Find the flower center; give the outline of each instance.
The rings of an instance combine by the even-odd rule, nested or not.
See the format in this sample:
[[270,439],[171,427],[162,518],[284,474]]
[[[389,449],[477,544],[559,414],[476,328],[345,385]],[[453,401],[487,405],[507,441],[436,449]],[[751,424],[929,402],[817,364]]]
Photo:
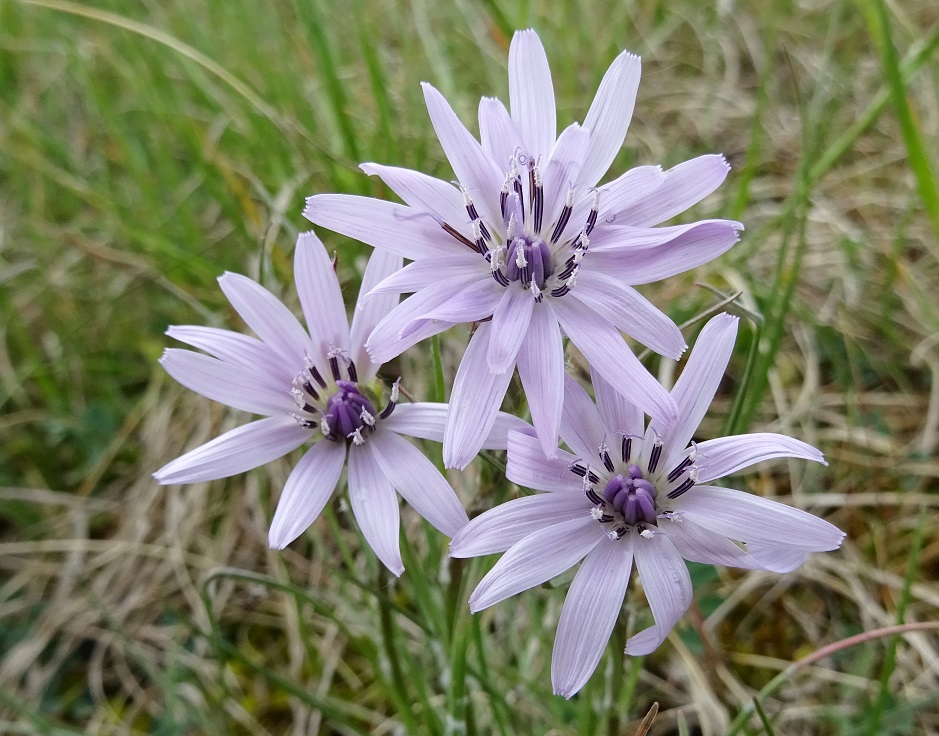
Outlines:
[[[292,415],[299,424],[310,429],[319,428],[325,439],[336,442],[345,441],[359,445],[365,443],[365,438],[375,430],[378,420],[387,418],[393,411],[398,400],[398,380],[392,387],[389,400],[380,414],[376,411],[373,401],[360,389],[354,364],[342,355],[340,350],[332,349],[328,355],[333,381],[326,382],[312,360],[307,359],[307,366],[294,378],[291,393],[299,411]],[[341,379],[340,360],[345,360],[346,373],[350,380]]]
[[540,290],[544,288],[547,277],[551,275],[552,265],[550,247],[538,237],[526,236],[513,238],[509,245],[506,261],[506,276],[509,281],[516,281],[521,283],[523,287],[529,288],[533,281]]
[[631,526],[641,522],[656,525],[656,508],[655,504],[656,492],[655,486],[649,481],[645,479],[639,466],[635,464],[629,464],[628,475],[618,474],[609,480],[604,490],[604,497],[612,506],[615,511],[621,514],[625,523]]
[[[643,449],[633,463],[634,441],[642,441],[641,437],[623,435],[619,448],[619,461],[615,460],[610,447],[603,443],[597,450],[600,466],[591,467],[587,461],[579,460],[570,467],[570,471],[582,478],[584,493],[594,506],[590,512],[593,518],[609,528],[607,532],[611,539],[619,539],[632,529],[644,536],[655,533],[647,527],[658,526],[658,519],[664,515],[675,518],[669,508],[670,502],[692,489],[697,482],[697,449],[693,446],[671,471],[659,467],[664,449],[661,440],[656,437],[647,452]],[[595,488],[605,483],[602,495]]]

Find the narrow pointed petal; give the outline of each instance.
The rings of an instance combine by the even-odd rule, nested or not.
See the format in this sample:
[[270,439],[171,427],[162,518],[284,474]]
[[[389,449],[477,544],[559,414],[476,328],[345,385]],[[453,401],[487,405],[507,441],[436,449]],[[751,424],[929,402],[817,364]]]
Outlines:
[[639,447],[635,439],[644,437],[644,413],[617,390],[597,371],[591,368],[591,377],[595,395],[597,407],[608,438],[608,443],[612,445],[616,441],[628,437],[634,438],[636,448],[633,453],[637,452]]
[[683,559],[666,534],[655,532],[648,538],[640,536],[635,540],[635,557],[641,581],[655,620],[654,626],[630,638],[627,642],[626,653],[632,656],[641,656],[651,653],[661,644],[690,605],[693,592],[689,573]]
[[564,396],[564,350],[559,326],[550,302],[546,300],[540,304],[535,305],[527,333],[518,352],[517,368],[528,403],[533,423],[546,458],[554,458],[558,451],[557,446]]
[[679,409],[678,421],[666,423],[656,420],[651,423],[651,428],[661,436],[664,446],[664,466],[670,467],[674,465],[679,454],[684,452],[708,409],[720,384],[733,350],[739,321],[737,317],[723,313],[711,319],[701,331],[687,362],[671,393]]
[[322,243],[313,232],[301,233],[297,240],[294,264],[294,276],[305,319],[312,338],[316,355],[325,354],[333,347],[349,349],[350,345],[348,320],[341,292],[331,259]]
[[552,684],[555,693],[569,699],[586,684],[603,655],[623,604],[632,566],[634,538],[631,534],[617,541],[604,538],[585,559],[572,582],[561,613],[552,658]]
[[564,130],[553,149],[550,158],[542,172],[544,183],[544,219],[542,234],[547,238],[552,232],[570,191],[576,188],[580,179],[584,160],[590,148],[590,136],[588,131],[575,123]]
[[778,573],[788,573],[800,567],[805,561],[812,550],[804,548],[770,544],[748,543],[747,549],[751,556],[766,570]]
[[[405,299],[378,323],[366,342],[366,348],[373,362],[380,364],[392,359],[423,338],[418,333],[412,330],[407,337],[403,337],[404,330],[423,315],[442,304],[455,293],[468,286],[462,276],[446,278]],[[440,322],[435,334],[449,328],[452,323]]]
[[399,509],[397,495],[392,484],[382,471],[370,442],[360,445],[352,445],[349,452],[348,475],[348,485],[350,504],[357,522],[366,540],[381,562],[397,577],[405,570],[400,553],[399,534]]
[[463,203],[463,198],[458,189],[449,183],[414,170],[371,163],[364,163],[359,166],[367,175],[380,177],[391,190],[416,212],[426,212],[437,216],[443,221],[448,223],[468,238],[471,234],[471,230],[468,226],[468,216]]
[[383,427],[367,440],[373,447],[374,453],[385,475],[404,498],[418,513],[435,527],[449,537],[453,537],[469,520],[458,498],[450,485],[424,454],[406,440]]
[[373,330],[398,304],[400,297],[395,293],[388,293],[369,295],[376,286],[401,269],[403,265],[402,258],[395,254],[380,250],[374,250],[370,257],[364,273],[358,298],[354,310],[350,332],[351,357],[357,368],[359,376],[366,382],[375,375],[379,366],[372,363],[365,349],[365,343]]
[[743,435],[720,438],[699,443],[696,446],[698,457],[696,464],[699,482],[709,482],[740,471],[756,463],[782,457],[800,458],[826,464],[822,453],[807,443],[781,434],[771,433],[753,433]]
[[486,276],[473,281],[449,296],[445,301],[421,314],[415,321],[434,320],[450,323],[474,322],[492,316],[506,291],[490,277]]
[[616,328],[610,323],[583,305],[572,300],[559,300],[555,310],[562,328],[585,357],[589,364],[613,386],[648,414],[665,422],[673,422],[679,413],[674,400],[633,354]]
[[828,522],[804,511],[748,493],[720,487],[702,485],[679,497],[674,503],[676,509],[693,522],[715,533],[746,543],[766,544],[800,548],[813,551],[830,551],[839,547],[845,535],[842,531]]
[[479,326],[471,339],[457,372],[451,396],[443,450],[445,466],[462,469],[471,461],[482,447],[494,424],[513,373],[508,371],[501,374],[490,374],[487,358],[490,343],[491,323],[484,323]]
[[569,375],[564,376],[564,397],[560,430],[561,437],[578,459],[595,467],[599,464],[598,449],[606,438],[606,432],[596,407],[586,391]]
[[291,417],[278,416],[255,421],[232,430],[189,452],[169,463],[153,474],[155,479],[162,485],[194,483],[228,477],[257,467],[280,457],[295,449],[311,438],[311,430],[303,427]]
[[534,304],[534,299],[528,290],[510,284],[509,288],[502,290],[501,298],[494,311],[491,327],[490,345],[488,355],[488,365],[490,372],[502,374],[514,366],[518,352],[528,330]]
[[[366,294],[360,297],[360,301],[384,294],[413,293],[438,283],[441,275],[441,268],[439,263],[431,259],[409,263],[377,284]],[[449,277],[460,277],[467,283],[474,281],[484,272],[482,259],[478,253],[467,250],[465,253],[448,254],[446,270]],[[484,268],[488,272],[488,265]]]
[[577,461],[576,457],[562,450],[556,450],[557,456],[552,459],[546,456],[538,439],[525,432],[511,431],[508,437],[508,450],[506,476],[509,480],[521,486],[538,490],[574,494],[585,500],[582,491],[583,480],[569,469]]
[[584,121],[584,127],[590,131],[590,149],[581,176],[581,184],[586,187],[592,187],[603,177],[622,146],[634,109],[641,73],[641,62],[638,56],[624,51],[614,61],[605,74]]
[[288,365],[295,366],[298,372],[304,365],[305,356],[312,351],[312,345],[309,335],[293,315],[276,297],[263,287],[245,276],[228,272],[217,279],[228,300],[248,326]]
[[460,558],[474,557],[504,552],[528,535],[546,527],[588,517],[589,504],[584,496],[578,493],[557,493],[553,494],[539,494],[511,500],[485,512],[471,521],[454,536],[450,546],[450,556]]
[[[383,427],[394,432],[436,442],[443,442],[449,408],[449,404],[428,402],[417,402],[397,405],[392,415],[383,422]],[[481,448],[486,449],[504,450],[507,446],[509,433],[514,430],[532,430],[524,420],[504,412],[498,412],[494,423]]]
[[465,247],[445,232],[438,221],[431,214],[399,204],[362,196],[341,194],[320,194],[308,198],[302,215],[315,224],[380,249],[414,260],[426,258],[442,258]]
[[263,342],[250,336],[219,328],[186,325],[169,327],[166,332],[168,336],[187,344],[205,351],[214,357],[248,371],[267,376],[285,386],[292,381],[297,371],[283,362],[272,349]]
[[289,393],[289,384],[282,383],[260,371],[252,373],[231,364],[203,354],[187,350],[169,348],[165,350],[160,362],[169,375],[185,387],[215,401],[240,410],[267,416],[280,415],[296,411],[296,406]]
[[601,186],[601,215],[600,220],[608,224],[617,224],[621,218],[620,213],[634,203],[650,195],[665,183],[666,177],[665,172],[658,165],[645,165],[630,169],[613,181]]
[[272,549],[283,549],[301,535],[316,519],[332,495],[345,463],[346,451],[345,444],[322,439],[310,448],[290,473],[276,508],[269,532],[269,543]]
[[499,167],[506,170],[510,170],[510,161],[515,155],[518,150],[523,148],[522,138],[514,122],[502,102],[494,97],[483,97],[480,102],[478,115],[481,143],[483,149]]
[[461,185],[468,191],[480,214],[492,228],[503,221],[498,206],[498,194],[501,190],[504,174],[460,121],[443,96],[430,84],[422,83],[426,105],[437,137]]
[[527,151],[535,160],[550,153],[556,139],[556,113],[554,92],[549,65],[543,45],[535,32],[530,29],[516,32],[510,45],[509,58],[509,93],[512,118],[521,133]]
[[619,213],[617,218],[629,224],[640,227],[654,226],[690,208],[714,191],[722,184],[731,168],[722,155],[711,154],[702,156],[682,163],[665,172],[666,180],[660,188]]
[[[639,285],[664,279],[689,270],[715,259],[727,251],[739,241],[740,223],[722,220],[709,220],[683,227],[683,233],[656,247],[609,249],[599,249],[589,255],[592,270],[621,275],[623,282],[632,285]],[[610,232],[597,233],[605,238],[610,237]]]
[[687,560],[706,564],[721,565],[740,568],[763,570],[767,568],[755,558],[745,549],[724,536],[707,530],[684,516],[679,516],[673,520],[659,519],[659,529],[666,534],[680,555]]
[[584,267],[578,274],[576,287],[569,296],[594,311],[620,330],[661,355],[678,360],[687,347],[680,330],[672,320],[633,288],[606,274]]
[[538,529],[520,540],[509,549],[482,580],[469,598],[470,610],[475,613],[527,589],[543,583],[572,567],[593,549],[605,536],[597,522],[585,513],[581,517]]

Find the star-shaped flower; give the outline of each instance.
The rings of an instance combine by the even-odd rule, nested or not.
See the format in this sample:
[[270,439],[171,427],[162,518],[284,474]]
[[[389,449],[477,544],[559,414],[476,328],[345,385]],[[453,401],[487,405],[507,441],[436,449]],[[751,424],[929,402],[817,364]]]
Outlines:
[[[309,333],[274,295],[248,277],[226,272],[218,281],[230,302],[258,338],[220,329],[195,326],[172,326],[166,334],[207,353],[168,348],[160,360],[167,372],[186,387],[223,404],[266,417],[238,427],[172,461],[153,475],[162,484],[181,484],[223,478],[257,467],[308,443],[314,443],[290,473],[275,512],[269,535],[271,547],[281,549],[294,540],[316,519],[330,497],[348,459],[348,489],[352,510],[368,543],[390,571],[399,576],[404,569],[399,548],[399,510],[396,490],[430,523],[451,538],[468,519],[451,486],[423,453],[400,435],[442,441],[447,405],[430,403],[398,404],[397,381],[381,406],[384,385],[376,377],[379,366],[368,359],[362,343],[374,327],[398,302],[398,295],[387,294],[358,302],[350,328],[333,264],[320,240],[311,232],[299,236],[295,254],[295,281]],[[362,280],[362,295],[402,266],[400,256],[379,250],[371,257]],[[525,423],[502,413],[484,440],[484,447],[504,448],[509,427]]]
[[709,220],[683,225],[655,227],[698,202],[721,185],[729,168],[722,156],[702,156],[663,172],[658,166],[640,166],[596,188],[621,147],[633,110],[640,74],[640,58],[624,51],[610,66],[582,125],[573,123],[556,138],[556,111],[550,71],[542,44],[533,30],[516,32],[509,53],[510,114],[498,99],[484,98],[479,105],[480,142],[465,128],[438,90],[424,83],[425,98],[434,129],[458,179],[457,187],[414,171],[370,163],[361,165],[366,173],[378,175],[406,204],[346,195],[310,196],[304,213],[312,222],[414,261],[381,284],[373,293],[413,293],[379,324],[366,345],[374,361],[386,361],[421,340],[459,323],[480,321],[455,378],[444,442],[445,464],[462,468],[476,453],[494,419],[517,365],[541,446],[549,456],[556,446],[563,394],[564,362],[562,334],[570,338],[598,373],[646,412],[664,421],[675,419],[675,403],[629,350],[620,330],[668,358],[679,358],[686,345],[675,323],[632,288],[688,270],[722,254],[738,241],[739,222]]
[[691,440],[715,393],[733,349],[738,320],[725,314],[713,318],[703,330],[671,394],[680,409],[676,421],[653,421],[645,429],[641,409],[623,399],[597,371],[593,373],[596,406],[580,386],[568,378],[560,433],[572,453],[559,451],[554,459],[548,458],[530,432],[509,432],[507,477],[517,484],[548,492],[503,503],[471,521],[451,541],[451,555],[459,558],[506,552],[469,597],[474,613],[560,574],[583,559],[568,592],[559,621],[552,662],[554,692],[569,698],[586,683],[600,660],[621,609],[634,560],[656,623],[627,640],[626,654],[645,655],[657,648],[692,602],[691,582],[684,560],[785,573],[801,565],[810,552],[837,549],[845,534],[829,523],[803,511],[752,494],[712,485],[717,478],[738,472],[758,462],[787,456],[825,463],[820,452],[808,444],[781,434],[757,433],[696,442]]

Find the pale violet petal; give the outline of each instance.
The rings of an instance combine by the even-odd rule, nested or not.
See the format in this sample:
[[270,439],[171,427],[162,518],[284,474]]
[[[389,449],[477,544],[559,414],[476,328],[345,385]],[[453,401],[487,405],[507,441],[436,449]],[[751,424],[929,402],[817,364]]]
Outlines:
[[307,198],[303,216],[315,224],[380,249],[414,260],[429,258],[437,259],[437,263],[444,263],[448,254],[466,248],[443,230],[440,223],[430,214],[400,204],[362,196],[341,194],[319,194]]
[[631,533],[619,540],[603,539],[585,559],[570,586],[560,617],[552,658],[552,684],[555,693],[569,699],[582,688],[596,668],[604,652],[623,605],[632,567],[634,538]]
[[[628,285],[639,285],[664,279],[691,269],[713,260],[727,251],[739,240],[739,232],[742,228],[738,222],[722,220],[710,220],[681,226],[681,234],[672,237],[670,233],[666,242],[656,246],[640,247],[604,248],[599,245],[589,255],[591,269],[615,275]],[[607,242],[616,235],[616,231],[604,231],[599,224],[595,232],[598,241]]]
[[663,356],[678,360],[687,347],[680,330],[672,320],[633,288],[608,275],[594,270],[585,261],[585,266],[578,273],[576,286],[569,296],[594,311],[629,336]]
[[513,373],[509,371],[499,374],[490,374],[487,358],[489,348],[491,323],[481,323],[471,339],[456,374],[450,400],[447,424],[445,431],[443,452],[445,466],[462,469],[473,459],[485,442],[493,426]]
[[435,320],[450,323],[475,322],[493,315],[506,291],[488,275],[477,279],[457,291],[450,294],[449,298],[418,316],[414,321]]
[[368,440],[385,475],[410,506],[435,527],[449,537],[453,537],[469,520],[457,496],[447,481],[424,454],[406,440],[386,428],[383,424]]
[[511,431],[508,436],[508,448],[506,477],[517,485],[538,490],[578,494],[584,499],[582,488],[583,484],[582,478],[573,473],[570,468],[577,461],[576,457],[560,449],[554,459],[547,457],[538,439],[527,432]]
[[390,189],[415,211],[432,213],[467,237],[471,235],[469,224],[469,217],[464,206],[462,194],[451,184],[414,170],[371,163],[364,163],[359,166],[367,175],[380,177]]
[[588,153],[591,141],[588,131],[576,123],[571,125],[563,131],[552,151],[550,158],[541,173],[544,183],[544,193],[542,235],[546,238],[550,237],[567,198],[572,190],[576,190],[584,159]]
[[487,359],[490,373],[504,373],[514,367],[517,355],[528,329],[534,305],[534,299],[531,293],[517,284],[510,284],[508,289],[500,289],[503,293],[492,315],[491,332]]
[[706,483],[743,470],[756,463],[782,457],[800,458],[826,464],[822,453],[809,444],[782,434],[770,433],[754,433],[721,438],[696,443],[697,457],[696,465],[699,481]]
[[550,70],[543,45],[533,29],[517,31],[514,35],[509,49],[509,91],[511,115],[521,134],[527,153],[536,160],[550,152],[555,142],[556,134],[556,114],[554,93]]
[[397,495],[392,484],[385,475],[375,456],[371,445],[367,440],[365,444],[350,446],[348,462],[348,485],[350,504],[357,522],[367,542],[381,562],[397,577],[405,570],[400,552],[399,531],[399,509]]
[[517,368],[528,403],[533,422],[545,455],[549,458],[556,457],[564,393],[564,349],[559,327],[550,302],[546,300],[534,306],[529,327],[517,355]]
[[598,451],[606,438],[606,432],[595,404],[583,388],[569,375],[564,376],[564,397],[560,430],[561,437],[577,458],[583,463],[596,467],[600,462]]
[[600,190],[600,221],[607,224],[614,224],[619,220],[621,212],[640,199],[649,196],[661,186],[666,180],[665,172],[658,165],[647,165],[631,168],[616,179],[602,186]]
[[546,527],[576,519],[588,517],[589,503],[581,493],[555,493],[551,494],[540,494],[514,499],[490,509],[471,521],[455,535],[450,544],[450,556],[459,558],[474,557],[504,552],[528,535]]
[[320,440],[309,449],[290,473],[276,508],[269,532],[269,543],[272,549],[283,549],[301,535],[316,519],[330,498],[342,472],[346,455],[345,443]]
[[169,348],[165,350],[159,361],[168,374],[185,387],[211,399],[240,410],[265,416],[282,415],[298,410],[289,392],[291,385],[266,375],[261,371],[252,373],[240,367],[194,351]]
[[312,232],[299,234],[296,245],[294,264],[294,276],[298,293],[305,318],[314,346],[314,359],[323,360],[318,356],[325,356],[333,347],[346,350],[350,347],[348,321],[342,296],[332,260],[319,238]]
[[713,154],[701,156],[679,164],[666,172],[666,181],[654,192],[619,212],[619,219],[629,224],[641,227],[656,225],[686,210],[706,197],[721,185],[731,168],[722,155]]
[[286,366],[273,350],[262,341],[250,336],[219,328],[186,325],[169,327],[166,332],[168,336],[202,350],[219,359],[242,368],[268,377],[273,381],[286,385],[293,380],[298,371],[296,367]]
[[[373,362],[381,364],[395,357],[422,339],[421,334],[412,329],[407,336],[403,336],[404,330],[426,313],[442,304],[448,299],[468,285],[462,274],[449,278],[445,278],[405,299],[380,321],[366,341],[366,348]],[[453,323],[441,322],[435,327],[431,321],[426,326],[431,335],[449,328]]]
[[733,350],[739,319],[724,312],[712,318],[701,331],[693,349],[671,393],[679,409],[678,421],[665,423],[653,419],[650,428],[662,438],[663,446],[663,467],[673,467],[680,453],[684,452],[708,409],[718,388]]
[[507,171],[511,168],[510,161],[523,146],[521,135],[502,102],[496,98],[488,97],[482,97],[479,106],[478,116],[481,142],[483,149],[499,167]]
[[637,535],[634,547],[636,563],[642,585],[655,620],[654,626],[632,637],[627,641],[626,654],[633,656],[641,656],[651,653],[660,645],[690,605],[693,592],[690,576],[684,561],[667,534],[655,531],[647,535]]
[[257,467],[280,457],[295,449],[311,438],[311,430],[302,426],[291,417],[279,416],[255,421],[231,430],[169,463],[153,474],[155,479],[162,485],[192,483],[228,477]]
[[590,149],[581,174],[582,186],[592,187],[603,177],[622,146],[634,109],[641,73],[641,62],[638,56],[624,51],[612,63],[603,78],[583,124],[590,132]]
[[680,513],[671,519],[659,518],[659,530],[666,534],[684,559],[705,564],[721,565],[748,569],[766,569],[759,561],[749,554],[748,550],[724,536],[707,530]]
[[394,273],[401,269],[403,264],[400,256],[383,250],[374,250],[370,256],[363,276],[359,294],[354,310],[350,331],[351,358],[356,365],[358,374],[362,381],[366,382],[374,376],[379,366],[372,363],[365,349],[365,342],[379,322],[399,304],[399,294],[389,293],[369,295],[372,290]]
[[[644,436],[644,415],[641,409],[629,401],[598,372],[591,367],[591,377],[598,411],[606,431],[607,443],[612,446],[626,438],[632,438],[635,449],[631,450],[630,457],[635,457],[640,445],[635,441]],[[624,458],[623,462],[631,462],[630,458]]]
[[633,354],[617,329],[610,323],[585,306],[572,300],[558,300],[555,310],[562,328],[593,368],[600,373],[618,390],[648,414],[666,422],[674,421],[679,412],[674,400]]
[[499,196],[505,175],[460,121],[443,96],[430,84],[422,83],[426,105],[436,134],[458,180],[470,196],[482,218],[493,228],[503,222],[499,208]]
[[573,566],[592,550],[605,536],[599,524],[586,513],[581,517],[540,528],[515,543],[500,559],[474,590],[469,599],[470,610],[475,613],[530,588],[545,582]]
[[804,511],[748,493],[721,487],[699,485],[673,501],[674,508],[692,521],[713,532],[741,542],[796,547],[806,550],[827,551],[837,549],[845,536],[843,532],[828,522]]
[[217,280],[228,300],[248,326],[288,365],[293,366],[298,373],[304,366],[305,357],[312,351],[312,345],[309,335],[290,311],[277,298],[261,285],[242,275],[227,272]]
[[804,548],[770,544],[748,543],[746,548],[750,554],[764,569],[778,573],[788,573],[801,566],[813,550]]
[[[437,442],[443,442],[449,405],[444,403],[422,402],[397,404],[391,416],[384,420],[381,426],[394,432]],[[494,423],[481,448],[491,450],[502,450],[506,449],[510,431],[532,429],[524,420],[504,412],[498,412]]]
[[[438,283],[441,275],[440,264],[431,259],[409,263],[373,287],[364,297],[360,296],[360,301],[384,294],[413,293]],[[467,284],[490,271],[489,267],[478,254],[467,250],[465,253],[448,254],[446,268],[449,277],[461,277]]]

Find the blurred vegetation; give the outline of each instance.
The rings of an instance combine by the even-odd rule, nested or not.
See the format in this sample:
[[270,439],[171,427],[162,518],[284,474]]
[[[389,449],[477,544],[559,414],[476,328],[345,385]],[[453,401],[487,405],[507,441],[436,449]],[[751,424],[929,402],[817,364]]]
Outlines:
[[[578,0],[568,3],[489,0],[198,2],[0,0],[0,732],[37,734],[632,733],[655,700],[662,707],[651,733],[723,733],[759,689],[795,659],[860,631],[939,618],[939,338],[939,64],[939,7],[927,0],[800,3]],[[623,47],[643,55],[644,73],[634,121],[611,175],[638,163],[670,166],[700,153],[723,152],[735,168],[723,189],[683,217],[734,217],[748,225],[742,242],[717,262],[645,290],[680,324],[718,301],[702,282],[731,294],[764,321],[745,327],[726,384],[703,434],[763,428],[788,432],[819,445],[831,462],[827,469],[775,465],[736,484],[820,513],[849,532],[845,548],[783,577],[694,566],[695,605],[666,644],[645,661],[623,660],[617,641],[585,690],[570,703],[551,695],[548,665],[565,582],[469,617],[465,597],[490,562],[447,562],[445,541],[405,512],[406,576],[393,582],[377,568],[340,499],[287,552],[268,551],[265,532],[290,459],[234,479],[179,488],[156,488],[151,471],[240,419],[171,383],[157,366],[169,323],[240,327],[213,280],[226,269],[249,274],[294,305],[290,258],[305,195],[326,191],[388,195],[356,165],[379,161],[452,177],[424,110],[419,81],[431,81],[472,128],[480,95],[507,97],[506,55],[513,28],[536,27],[552,64],[561,123],[582,119],[606,66]],[[762,712],[742,719],[748,733],[908,734],[938,731],[939,643],[933,631],[862,643],[801,670],[762,700]],[[450,478],[473,514],[518,492],[501,480],[496,456]],[[351,299],[368,248],[323,232]],[[433,396],[430,348],[425,344],[400,359],[412,394]],[[631,591],[620,629],[638,629],[648,612],[639,589]],[[463,347],[458,329],[441,341],[444,372],[450,381]],[[516,386],[510,409],[523,405]]]

